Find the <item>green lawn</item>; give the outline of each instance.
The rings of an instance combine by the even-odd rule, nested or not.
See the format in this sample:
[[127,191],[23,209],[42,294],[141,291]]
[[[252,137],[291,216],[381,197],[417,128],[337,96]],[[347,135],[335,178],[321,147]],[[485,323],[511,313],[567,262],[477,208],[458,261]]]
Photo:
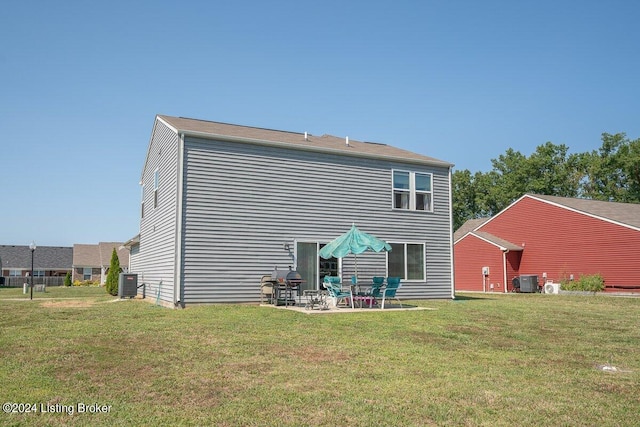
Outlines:
[[[171,311],[140,300],[115,301],[101,288],[55,288],[31,301],[24,301],[21,290],[0,289],[0,401],[35,404],[37,413],[0,413],[0,425],[218,425],[276,425],[377,426],[398,425],[529,426],[640,426],[640,298],[525,294],[485,295],[465,294],[455,301],[416,301],[412,303],[436,310],[396,311],[313,315],[252,305],[210,305]],[[108,413],[78,413],[78,409],[93,404],[110,406]],[[604,372],[597,367],[609,363],[620,371]]]

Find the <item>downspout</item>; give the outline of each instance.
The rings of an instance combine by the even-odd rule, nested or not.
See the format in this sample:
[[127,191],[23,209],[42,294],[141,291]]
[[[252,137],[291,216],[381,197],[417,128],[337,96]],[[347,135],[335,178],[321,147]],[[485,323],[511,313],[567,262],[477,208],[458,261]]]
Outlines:
[[449,231],[450,259],[451,291],[451,298],[455,300],[455,283],[454,254],[453,229],[452,195],[452,172],[453,164],[449,168],[449,225],[450,233]]
[[507,277],[506,260],[506,256],[509,252],[509,249],[504,249],[503,252],[503,273],[504,293],[507,293],[507,285],[508,287],[507,281]]
[[174,254],[174,283],[173,302],[175,308],[181,304],[184,308],[184,301],[182,301],[182,247],[183,207],[183,177],[184,167],[183,163],[184,159],[184,133],[179,133],[178,138],[177,169],[176,215],[176,224]]

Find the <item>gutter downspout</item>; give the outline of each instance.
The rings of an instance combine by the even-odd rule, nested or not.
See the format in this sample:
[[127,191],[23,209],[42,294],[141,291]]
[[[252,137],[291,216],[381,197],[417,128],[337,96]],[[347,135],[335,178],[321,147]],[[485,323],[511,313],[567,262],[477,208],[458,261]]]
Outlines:
[[509,249],[505,249],[504,251],[503,249],[503,273],[504,293],[507,293],[507,285],[508,287],[507,281],[507,277],[506,260],[506,256],[509,252]]
[[183,179],[184,167],[183,163],[184,159],[184,133],[180,133],[178,136],[177,171],[176,214],[176,224],[174,254],[174,281],[173,302],[174,308],[181,304],[184,308],[184,301],[182,301],[182,251],[182,238],[183,232],[182,228],[183,220]]
[[452,172],[453,164],[449,168],[449,227],[449,237],[450,241],[449,243],[451,256],[450,257],[451,261],[450,265],[451,285],[451,298],[455,300],[455,279],[454,256],[453,227],[452,197]]

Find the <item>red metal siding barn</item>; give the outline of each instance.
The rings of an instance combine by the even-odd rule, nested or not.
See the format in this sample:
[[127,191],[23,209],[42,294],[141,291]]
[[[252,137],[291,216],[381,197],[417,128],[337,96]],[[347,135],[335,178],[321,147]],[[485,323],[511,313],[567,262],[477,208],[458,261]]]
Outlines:
[[[609,291],[640,291],[640,204],[626,204],[547,196],[525,195],[491,219],[484,221],[463,235],[456,233],[454,246],[456,285],[457,290],[483,290],[481,280],[479,285],[473,275],[479,276],[484,262],[490,264],[490,281],[504,283],[504,278],[495,277],[507,275],[507,287],[499,288],[503,291],[511,291],[511,279],[521,275],[537,275],[541,285],[546,281],[558,282],[564,278],[578,278],[582,275],[601,274]],[[493,265],[501,264],[495,275]],[[504,253],[506,263],[501,261]],[[488,241],[500,242],[492,244]]]

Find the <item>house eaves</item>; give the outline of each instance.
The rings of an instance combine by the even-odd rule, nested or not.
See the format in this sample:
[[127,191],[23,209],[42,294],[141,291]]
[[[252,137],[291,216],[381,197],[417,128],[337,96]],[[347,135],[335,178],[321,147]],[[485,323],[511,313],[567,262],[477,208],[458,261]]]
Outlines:
[[478,231],[474,231],[467,234],[474,236],[486,242],[499,248],[502,252],[509,251],[521,251],[524,249],[522,247],[507,241],[491,234],[487,232]]
[[491,218],[488,217],[486,218],[476,218],[468,220],[454,232],[454,236],[453,237],[454,243],[461,239],[466,235],[472,231],[474,231],[479,228]]
[[133,237],[128,240],[121,245],[129,250],[131,250],[132,247],[138,245],[140,242],[140,232]]
[[439,167],[451,168],[454,164],[385,144],[365,142],[328,135],[316,136],[309,134],[259,128],[199,120],[158,115],[156,118],[178,134],[198,138],[260,145],[325,153],[337,155],[369,158]]

